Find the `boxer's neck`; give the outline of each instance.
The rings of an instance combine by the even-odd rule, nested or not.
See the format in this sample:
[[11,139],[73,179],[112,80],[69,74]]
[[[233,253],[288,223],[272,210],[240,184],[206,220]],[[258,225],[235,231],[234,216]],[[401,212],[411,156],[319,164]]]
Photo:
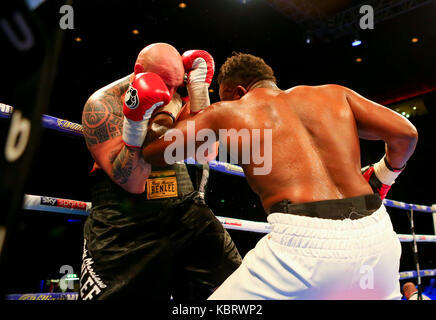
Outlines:
[[280,90],[279,89],[275,83],[273,81],[269,80],[261,80],[254,83],[254,84],[248,87],[247,91],[249,91],[256,88],[267,88],[276,90]]

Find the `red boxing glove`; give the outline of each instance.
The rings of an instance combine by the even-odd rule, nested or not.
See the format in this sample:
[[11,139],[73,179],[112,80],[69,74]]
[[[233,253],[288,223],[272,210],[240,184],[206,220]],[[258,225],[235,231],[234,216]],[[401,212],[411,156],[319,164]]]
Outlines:
[[385,156],[379,162],[369,166],[362,168],[362,173],[364,177],[368,182],[375,193],[379,194],[381,199],[384,200],[387,194],[395,180],[405,167],[404,165],[401,169],[392,168],[387,161]]
[[209,85],[211,84],[214,73],[214,60],[212,56],[207,52],[203,50],[190,50],[183,53],[182,58],[185,70],[187,74],[187,84],[198,82],[206,83]]
[[213,57],[207,52],[203,50],[189,50],[182,54],[182,59],[187,77],[187,87],[191,104],[191,112],[195,114],[199,112],[206,107],[210,105],[209,94],[208,89],[212,81],[215,66]]
[[141,148],[147,133],[148,122],[154,110],[158,107],[166,105],[171,101],[171,95],[164,81],[155,73],[148,72],[137,74],[126,92],[123,108],[124,119],[123,132],[123,140],[127,146]]

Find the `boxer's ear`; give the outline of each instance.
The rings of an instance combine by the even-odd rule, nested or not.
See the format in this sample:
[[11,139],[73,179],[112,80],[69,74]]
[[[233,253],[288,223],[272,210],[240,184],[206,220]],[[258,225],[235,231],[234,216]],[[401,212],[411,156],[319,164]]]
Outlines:
[[236,100],[242,98],[247,92],[247,91],[243,86],[239,85],[235,88],[233,96],[233,100]]
[[145,72],[145,69],[143,65],[138,63],[136,63],[134,69],[134,71],[135,75],[141,73]]

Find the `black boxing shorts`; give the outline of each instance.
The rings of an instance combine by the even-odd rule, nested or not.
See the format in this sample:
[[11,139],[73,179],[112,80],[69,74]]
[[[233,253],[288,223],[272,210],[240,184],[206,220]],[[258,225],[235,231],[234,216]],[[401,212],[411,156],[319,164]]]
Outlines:
[[84,247],[80,283],[80,299],[145,299],[156,300],[183,299],[194,300],[205,299],[241,264],[241,257],[229,235],[193,187],[184,164],[178,164],[161,170],[154,169],[148,181],[146,193],[139,195],[128,193],[116,184],[100,169],[91,173],[93,182],[92,197],[92,209],[84,227]]

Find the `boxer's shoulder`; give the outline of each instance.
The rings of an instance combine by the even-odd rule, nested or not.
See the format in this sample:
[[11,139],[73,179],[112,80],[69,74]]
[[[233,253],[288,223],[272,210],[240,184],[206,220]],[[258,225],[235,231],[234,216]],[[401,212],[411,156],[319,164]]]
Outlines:
[[303,91],[309,90],[313,88],[314,88],[314,86],[304,85],[299,85],[292,87],[286,90],[285,92],[288,93],[293,93]]
[[123,115],[122,111],[124,94],[126,91],[130,83],[130,76],[127,76],[112,83],[96,91],[90,96],[85,104],[82,115],[82,120],[83,130],[87,144],[92,145],[101,143],[121,135],[121,130],[123,123]]
[[306,85],[300,85],[292,87],[284,91],[287,93],[294,94],[308,93],[321,92],[336,92],[345,91],[346,88],[340,85],[334,84],[325,84],[323,85],[318,85],[314,86]]
[[97,111],[116,115],[121,117],[123,116],[122,112],[123,100],[125,93],[127,90],[130,83],[130,77],[128,76],[112,83],[98,90],[91,95],[88,99],[85,105],[85,110],[90,108]]
[[123,118],[122,108],[123,104],[122,101],[122,97],[117,95],[112,92],[99,92],[93,94],[87,101],[84,107],[82,120],[84,119],[88,119],[92,121],[100,120],[109,119],[110,116],[113,116]]
[[302,99],[305,101],[310,101],[321,102],[334,101],[336,102],[345,100],[342,98],[345,97],[347,93],[347,88],[340,85],[334,84],[327,84],[323,85],[311,86],[305,85],[301,85],[293,87],[283,92],[287,95],[289,99],[295,98],[298,101]]

